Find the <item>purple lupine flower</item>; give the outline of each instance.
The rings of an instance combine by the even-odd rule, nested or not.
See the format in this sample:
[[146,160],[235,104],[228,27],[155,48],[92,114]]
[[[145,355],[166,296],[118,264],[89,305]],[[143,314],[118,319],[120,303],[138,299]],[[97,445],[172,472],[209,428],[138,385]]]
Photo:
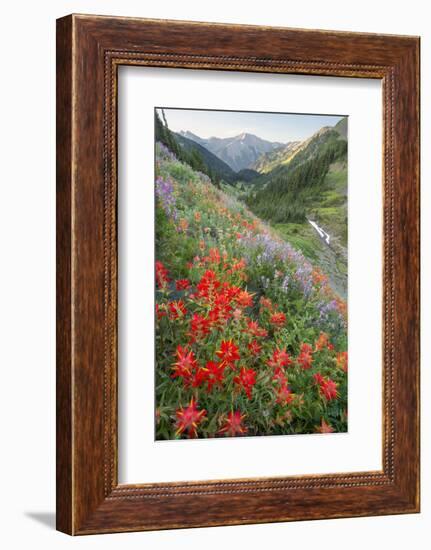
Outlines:
[[172,152],[166,145],[161,142],[157,142],[156,145],[156,155],[158,158],[167,160],[172,161],[176,161],[177,159],[175,155]]
[[[289,243],[274,239],[267,231],[256,235],[247,232],[242,240],[242,244],[246,247],[260,250],[257,259],[258,263],[272,263],[279,261],[289,264],[294,268],[294,280],[297,282],[305,297],[309,297],[314,289],[312,277],[313,266],[305,259],[302,253],[293,248]],[[290,279],[286,279],[283,290],[286,291]]]
[[176,201],[173,193],[174,189],[173,183],[169,180],[165,180],[160,176],[156,178],[155,187],[156,196],[167,215],[175,220],[177,219],[177,212],[175,207]]
[[312,277],[312,270],[313,272],[312,266],[308,263],[304,262],[299,264],[294,275],[296,280],[300,285],[303,293],[305,297],[309,297],[313,289],[314,289]]
[[315,320],[315,324],[319,326],[326,326],[326,329],[332,333],[332,334],[336,334],[340,332],[345,330],[347,326],[346,320],[339,310],[336,300],[331,300],[326,302],[322,301],[318,302],[316,308],[318,315]]
[[281,284],[281,288],[285,293],[288,291],[290,278],[289,275],[286,274],[283,279],[283,280]]

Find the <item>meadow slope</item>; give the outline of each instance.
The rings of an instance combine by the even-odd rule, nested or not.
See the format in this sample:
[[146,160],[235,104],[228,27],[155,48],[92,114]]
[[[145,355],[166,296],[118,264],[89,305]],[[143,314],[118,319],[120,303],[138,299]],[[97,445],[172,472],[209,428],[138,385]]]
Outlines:
[[325,275],[231,194],[216,187],[207,176],[182,163],[161,143],[156,144],[156,439],[252,435],[268,435],[347,431],[347,305],[332,289]]

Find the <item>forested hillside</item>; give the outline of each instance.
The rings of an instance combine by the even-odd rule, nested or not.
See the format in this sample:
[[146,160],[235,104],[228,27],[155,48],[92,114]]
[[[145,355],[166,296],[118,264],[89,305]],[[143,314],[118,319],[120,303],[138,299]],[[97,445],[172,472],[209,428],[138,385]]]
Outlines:
[[307,212],[312,209],[321,198],[322,194],[328,187],[326,177],[332,163],[345,160],[347,152],[347,141],[340,138],[340,134],[331,128],[317,134],[305,149],[296,154],[288,164],[279,164],[274,169],[254,180],[254,190],[246,199],[246,203],[253,212],[264,219],[277,223],[286,223],[290,222],[301,223],[305,222]]

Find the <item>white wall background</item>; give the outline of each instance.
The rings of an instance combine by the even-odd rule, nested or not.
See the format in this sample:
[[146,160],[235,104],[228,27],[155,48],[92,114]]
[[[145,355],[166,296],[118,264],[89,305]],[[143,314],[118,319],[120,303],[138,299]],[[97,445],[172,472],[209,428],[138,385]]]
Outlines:
[[[2,81],[0,89],[1,159],[0,240],[0,346],[1,368],[0,421],[1,431],[0,542],[3,548],[40,548],[44,550],[70,548],[171,548],[231,548],[238,545],[251,549],[273,546],[302,548],[361,549],[368,546],[395,550],[410,547],[420,549],[428,547],[425,541],[431,519],[430,432],[431,401],[427,391],[430,384],[430,349],[422,345],[423,433],[422,514],[417,515],[174,531],[71,538],[54,531],[55,367],[55,92],[55,19],[70,12],[180,19],[422,35],[422,152],[431,150],[430,98],[431,94],[431,34],[427,2],[419,0],[347,2],[343,0],[306,0],[294,3],[270,0],[253,4],[250,0],[219,0],[210,3],[199,0],[160,0],[151,4],[132,0],[63,0],[36,2],[15,0],[3,4],[0,32],[2,59]],[[430,163],[423,153],[422,178],[423,306],[422,323],[424,336],[431,332],[431,212]]]
[[[119,481],[123,483],[218,479],[355,471],[378,470],[382,468],[381,371],[381,283],[382,239],[375,236],[382,233],[382,192],[377,182],[381,179],[382,91],[381,82],[376,80],[292,75],[273,75],[135,67],[121,67],[119,74],[119,146],[118,151],[119,187],[119,435]],[[153,347],[142,345],[142,333],[149,342],[154,338],[152,312],[154,308],[153,280],[147,276],[153,272],[154,204],[153,185],[142,185],[152,181],[154,170],[153,133],[154,105],[223,108],[278,112],[286,108],[286,96],[290,111],[302,113],[311,108],[318,113],[348,113],[349,214],[349,433],[323,437],[313,436],[224,438],[174,442],[154,441],[154,369],[142,367],[154,363]],[[363,386],[367,386],[367,407],[364,409]],[[367,211],[367,222],[364,227],[363,211]],[[147,246],[143,246],[142,235],[146,235]],[[367,287],[367,301],[361,294]]]

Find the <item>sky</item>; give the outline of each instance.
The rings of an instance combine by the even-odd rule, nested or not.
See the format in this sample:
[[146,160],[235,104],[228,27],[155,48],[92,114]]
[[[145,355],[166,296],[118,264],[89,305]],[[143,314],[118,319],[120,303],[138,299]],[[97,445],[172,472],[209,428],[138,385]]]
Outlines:
[[244,132],[256,135],[266,140],[285,143],[290,141],[303,140],[307,138],[324,126],[333,126],[343,117],[334,115],[297,114],[230,111],[176,109],[164,108],[169,128],[174,131],[187,130],[203,138],[208,138],[213,136],[222,138],[235,136]]

